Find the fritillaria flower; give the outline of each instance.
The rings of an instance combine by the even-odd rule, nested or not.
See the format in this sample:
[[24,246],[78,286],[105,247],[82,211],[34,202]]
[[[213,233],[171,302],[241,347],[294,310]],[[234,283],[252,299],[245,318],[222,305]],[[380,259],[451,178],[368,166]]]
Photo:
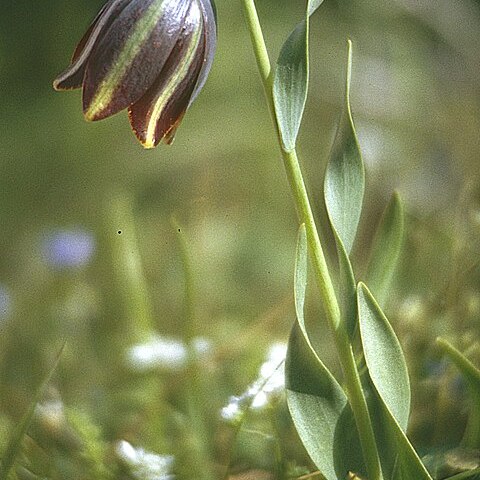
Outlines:
[[83,88],[83,110],[86,119],[92,121],[104,119],[128,107],[130,122],[137,137],[146,148],[152,148],[162,141],[168,144],[172,142],[176,130],[184,114],[204,85],[212,63],[216,44],[216,23],[213,0],[109,0],[101,10],[76,48],[69,68],[54,80],[54,89],[61,90]]

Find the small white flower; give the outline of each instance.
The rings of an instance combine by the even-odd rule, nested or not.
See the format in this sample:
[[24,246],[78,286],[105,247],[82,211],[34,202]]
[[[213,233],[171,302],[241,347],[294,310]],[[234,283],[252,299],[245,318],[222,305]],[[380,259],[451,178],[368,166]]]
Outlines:
[[225,421],[233,423],[237,422],[242,416],[246,408],[260,409],[265,407],[269,402],[271,397],[279,392],[283,391],[285,385],[284,374],[284,363],[288,346],[282,343],[275,343],[269,349],[266,357],[266,361],[260,366],[258,378],[253,382],[241,396],[237,397],[230,397],[228,405],[221,410],[220,415]]
[[221,416],[225,421],[234,423],[240,419],[243,413],[240,403],[240,397],[230,397],[228,405],[221,409]]
[[261,390],[266,393],[274,393],[283,390],[285,385],[284,362],[287,351],[287,347],[285,344],[277,343],[271,346],[268,352],[266,361],[262,365],[260,369],[260,374],[258,382],[266,382]]
[[[127,362],[133,370],[144,371],[156,368],[160,368],[176,370],[184,368],[187,362],[188,354],[186,345],[178,339],[158,336],[155,336],[147,342],[132,346],[127,352]],[[205,356],[211,349],[211,343],[208,339],[201,337],[193,339],[193,344],[195,351],[198,356]]]
[[128,466],[133,476],[139,480],[174,480],[175,476],[171,473],[175,458],[171,455],[161,455],[145,451],[144,449],[133,447],[128,441],[122,440],[117,443],[115,451],[120,460]]
[[254,398],[251,404],[251,408],[256,409],[260,409],[264,407],[268,404],[269,399],[266,392],[264,391],[260,391]]

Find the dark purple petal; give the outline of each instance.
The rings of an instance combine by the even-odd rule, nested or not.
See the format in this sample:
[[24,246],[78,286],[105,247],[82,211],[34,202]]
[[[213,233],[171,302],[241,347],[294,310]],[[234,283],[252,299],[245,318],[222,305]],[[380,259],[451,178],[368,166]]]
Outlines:
[[207,80],[208,75],[212,66],[216,48],[217,38],[217,34],[216,17],[210,0],[199,0],[202,12],[205,35],[205,39],[204,62],[195,88],[191,99],[190,104],[194,101]]
[[87,64],[83,86],[83,104],[85,116],[89,120],[98,120],[114,114],[140,99],[156,80],[176,43],[182,29],[187,11],[193,0],[131,0],[129,4],[114,21],[109,29],[96,44]]
[[151,148],[157,145],[162,139],[166,143],[172,143],[175,132],[183,117],[188,107],[204,61],[205,41],[205,33],[202,23],[202,14],[197,0],[193,0],[180,37],[177,43],[157,80],[142,98],[129,107],[129,116],[132,127],[140,142],[147,148]]
[[108,29],[114,20],[131,0],[109,0],[102,8],[76,47],[69,67],[55,79],[53,85],[56,90],[65,90],[79,88],[82,86],[86,65],[95,44],[99,39]]

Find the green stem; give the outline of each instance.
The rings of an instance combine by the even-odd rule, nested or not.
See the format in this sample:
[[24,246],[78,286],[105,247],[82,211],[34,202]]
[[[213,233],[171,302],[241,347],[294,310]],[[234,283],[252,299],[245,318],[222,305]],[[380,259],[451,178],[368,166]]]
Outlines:
[[171,222],[177,233],[177,238],[184,276],[184,292],[185,296],[184,301],[185,306],[184,311],[183,338],[189,348],[191,357],[193,358],[192,349],[192,342],[196,334],[195,329],[195,287],[194,274],[191,261],[188,242],[185,234],[179,223],[175,217],[172,217]]
[[321,298],[330,327],[333,333],[344,376],[348,398],[356,421],[367,470],[369,480],[382,480],[381,468],[371,420],[354,357],[351,343],[344,325],[341,321],[341,314],[338,302],[330,275],[314,218],[295,148],[289,152],[283,149],[279,127],[276,119],[273,95],[273,74],[254,0],[242,0],[246,19],[258,68],[264,88],[267,101],[281,151],[288,180],[294,199],[300,222],[305,224],[309,249],[313,261],[314,271]]
[[185,375],[186,384],[184,392],[188,417],[193,434],[192,443],[192,463],[197,470],[197,479],[202,480],[211,480],[215,478],[211,465],[211,458],[210,445],[207,440],[209,438],[204,407],[206,398],[201,365],[199,365],[195,349],[194,342],[196,331],[195,294],[195,283],[188,241],[184,232],[177,221],[173,216],[172,223],[177,233],[177,237],[184,275],[185,289],[185,303],[183,333],[183,339],[186,345],[188,358]]
[[115,278],[121,304],[125,319],[125,329],[121,335],[128,344],[138,341],[144,341],[150,337],[155,327],[153,312],[149,294],[147,282],[145,278],[137,235],[133,207],[133,197],[125,192],[112,191],[108,198],[106,212],[107,235],[110,247]]

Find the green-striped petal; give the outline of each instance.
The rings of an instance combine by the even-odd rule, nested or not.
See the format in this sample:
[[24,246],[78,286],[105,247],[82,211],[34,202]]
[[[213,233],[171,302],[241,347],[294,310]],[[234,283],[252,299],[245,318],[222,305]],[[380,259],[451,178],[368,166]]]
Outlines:
[[176,130],[189,104],[202,67],[204,63],[205,37],[202,12],[198,0],[194,0],[187,15],[182,33],[171,55],[156,82],[143,97],[129,108],[130,119],[132,127],[141,143],[147,148],[154,148],[162,139],[167,143],[171,143]]
[[95,46],[87,65],[83,87],[84,114],[87,120],[98,120],[114,114],[140,99],[156,80],[170,56],[184,25],[186,15],[193,0],[132,0],[113,23],[101,40]]
[[70,66],[54,80],[53,85],[56,90],[66,90],[80,88],[83,82],[86,66],[95,45],[121,12],[131,0],[109,0],[102,8],[78,44],[73,54]]

